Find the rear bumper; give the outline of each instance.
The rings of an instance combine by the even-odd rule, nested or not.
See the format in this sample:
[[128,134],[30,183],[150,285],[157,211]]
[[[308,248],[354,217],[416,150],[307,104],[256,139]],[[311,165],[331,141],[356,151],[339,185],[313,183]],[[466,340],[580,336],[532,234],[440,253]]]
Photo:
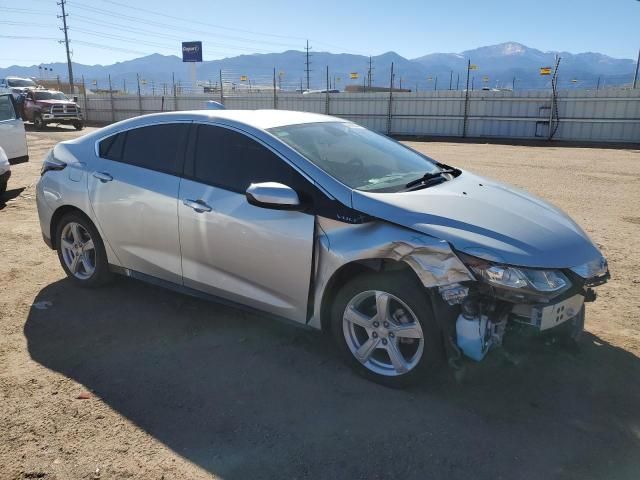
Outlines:
[[29,156],[27,155],[23,155],[25,156],[16,157],[9,159],[9,163],[12,165],[13,165],[30,161],[29,160]]

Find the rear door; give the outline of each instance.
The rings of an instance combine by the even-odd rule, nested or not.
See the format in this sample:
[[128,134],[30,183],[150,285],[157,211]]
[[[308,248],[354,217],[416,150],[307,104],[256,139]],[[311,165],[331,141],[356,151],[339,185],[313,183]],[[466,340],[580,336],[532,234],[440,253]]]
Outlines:
[[[194,125],[194,136],[185,166],[185,173],[181,185],[178,205],[184,285],[301,322],[305,322],[311,274],[315,216],[311,212],[277,210],[257,207],[247,202],[245,191],[251,183],[271,181],[282,183],[293,188],[304,201],[308,202],[314,188],[310,182],[267,147],[242,132],[214,125]],[[203,208],[195,210],[184,203],[197,200]]]
[[186,142],[190,122],[174,122],[141,127],[119,133],[104,139],[99,143],[98,150],[99,157],[93,164],[88,186],[92,206],[99,226],[123,267],[175,283],[181,283],[182,279],[177,210],[177,199]]
[[22,119],[18,118],[12,97],[9,93],[8,95],[0,95],[0,145],[4,150],[9,160],[25,157],[27,156],[27,149],[25,128]]

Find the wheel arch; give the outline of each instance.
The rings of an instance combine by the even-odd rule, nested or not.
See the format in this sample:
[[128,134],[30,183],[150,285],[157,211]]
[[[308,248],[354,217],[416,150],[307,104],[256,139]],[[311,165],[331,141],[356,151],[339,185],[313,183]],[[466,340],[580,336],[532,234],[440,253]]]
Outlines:
[[320,318],[321,328],[323,332],[330,332],[331,328],[331,306],[337,294],[340,290],[348,281],[357,276],[366,273],[377,272],[381,273],[388,272],[400,272],[415,281],[419,285],[424,288],[415,272],[406,262],[385,258],[373,258],[356,260],[343,265],[334,272],[323,291],[320,309]]
[[54,212],[51,218],[49,229],[50,236],[52,249],[57,249],[57,238],[56,234],[59,222],[66,214],[71,213],[76,213],[82,216],[98,231],[97,227],[91,218],[79,208],[75,206],[71,205],[64,205],[57,208]]

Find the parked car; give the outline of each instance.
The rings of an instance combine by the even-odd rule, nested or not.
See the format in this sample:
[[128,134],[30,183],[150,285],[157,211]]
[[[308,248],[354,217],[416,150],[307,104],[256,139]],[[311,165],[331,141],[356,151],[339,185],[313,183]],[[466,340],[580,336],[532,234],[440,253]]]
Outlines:
[[[0,94],[0,145],[11,163],[17,163],[29,160],[28,153],[25,130],[23,122],[18,113],[17,103],[11,94]],[[8,174],[5,179],[8,180]]]
[[74,101],[69,99],[64,93],[58,91],[44,90],[33,90],[29,91],[25,94],[22,106],[23,112],[23,120],[33,122],[34,126],[39,130],[43,129],[46,125],[52,123],[73,125],[76,130],[82,130],[84,127],[83,115],[80,107]]
[[480,361],[491,347],[500,344],[508,324],[535,331],[554,330],[566,339],[575,339],[583,329],[586,302],[596,298],[592,287],[608,280],[607,262],[583,230],[559,209],[531,195],[455,167],[442,164],[388,138],[341,119],[310,113],[263,110],[253,111],[205,110],[150,115],[123,121],[75,140],[60,143],[46,155],[37,187],[37,204],[44,241],[57,251],[62,267],[73,283],[91,288],[102,285],[118,273],[184,292],[256,310],[331,333],[346,361],[358,372],[385,385],[400,386],[417,380],[447,357],[452,364],[463,354]]
[[11,175],[10,164],[7,156],[3,148],[0,145],[0,199],[7,189],[8,182]]
[[29,78],[11,77],[7,77],[0,80],[0,93],[12,93],[16,100],[20,95],[25,94],[29,91],[33,89],[39,88],[38,84],[33,80]]

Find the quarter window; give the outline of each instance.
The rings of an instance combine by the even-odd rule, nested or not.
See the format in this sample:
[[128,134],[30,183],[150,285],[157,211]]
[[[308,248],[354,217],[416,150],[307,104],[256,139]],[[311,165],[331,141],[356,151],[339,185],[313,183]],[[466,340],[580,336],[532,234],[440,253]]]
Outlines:
[[99,145],[99,151],[100,157],[125,163],[139,167],[175,175],[180,174],[182,161],[189,125],[185,123],[163,124],[137,128],[116,134],[101,141]]

